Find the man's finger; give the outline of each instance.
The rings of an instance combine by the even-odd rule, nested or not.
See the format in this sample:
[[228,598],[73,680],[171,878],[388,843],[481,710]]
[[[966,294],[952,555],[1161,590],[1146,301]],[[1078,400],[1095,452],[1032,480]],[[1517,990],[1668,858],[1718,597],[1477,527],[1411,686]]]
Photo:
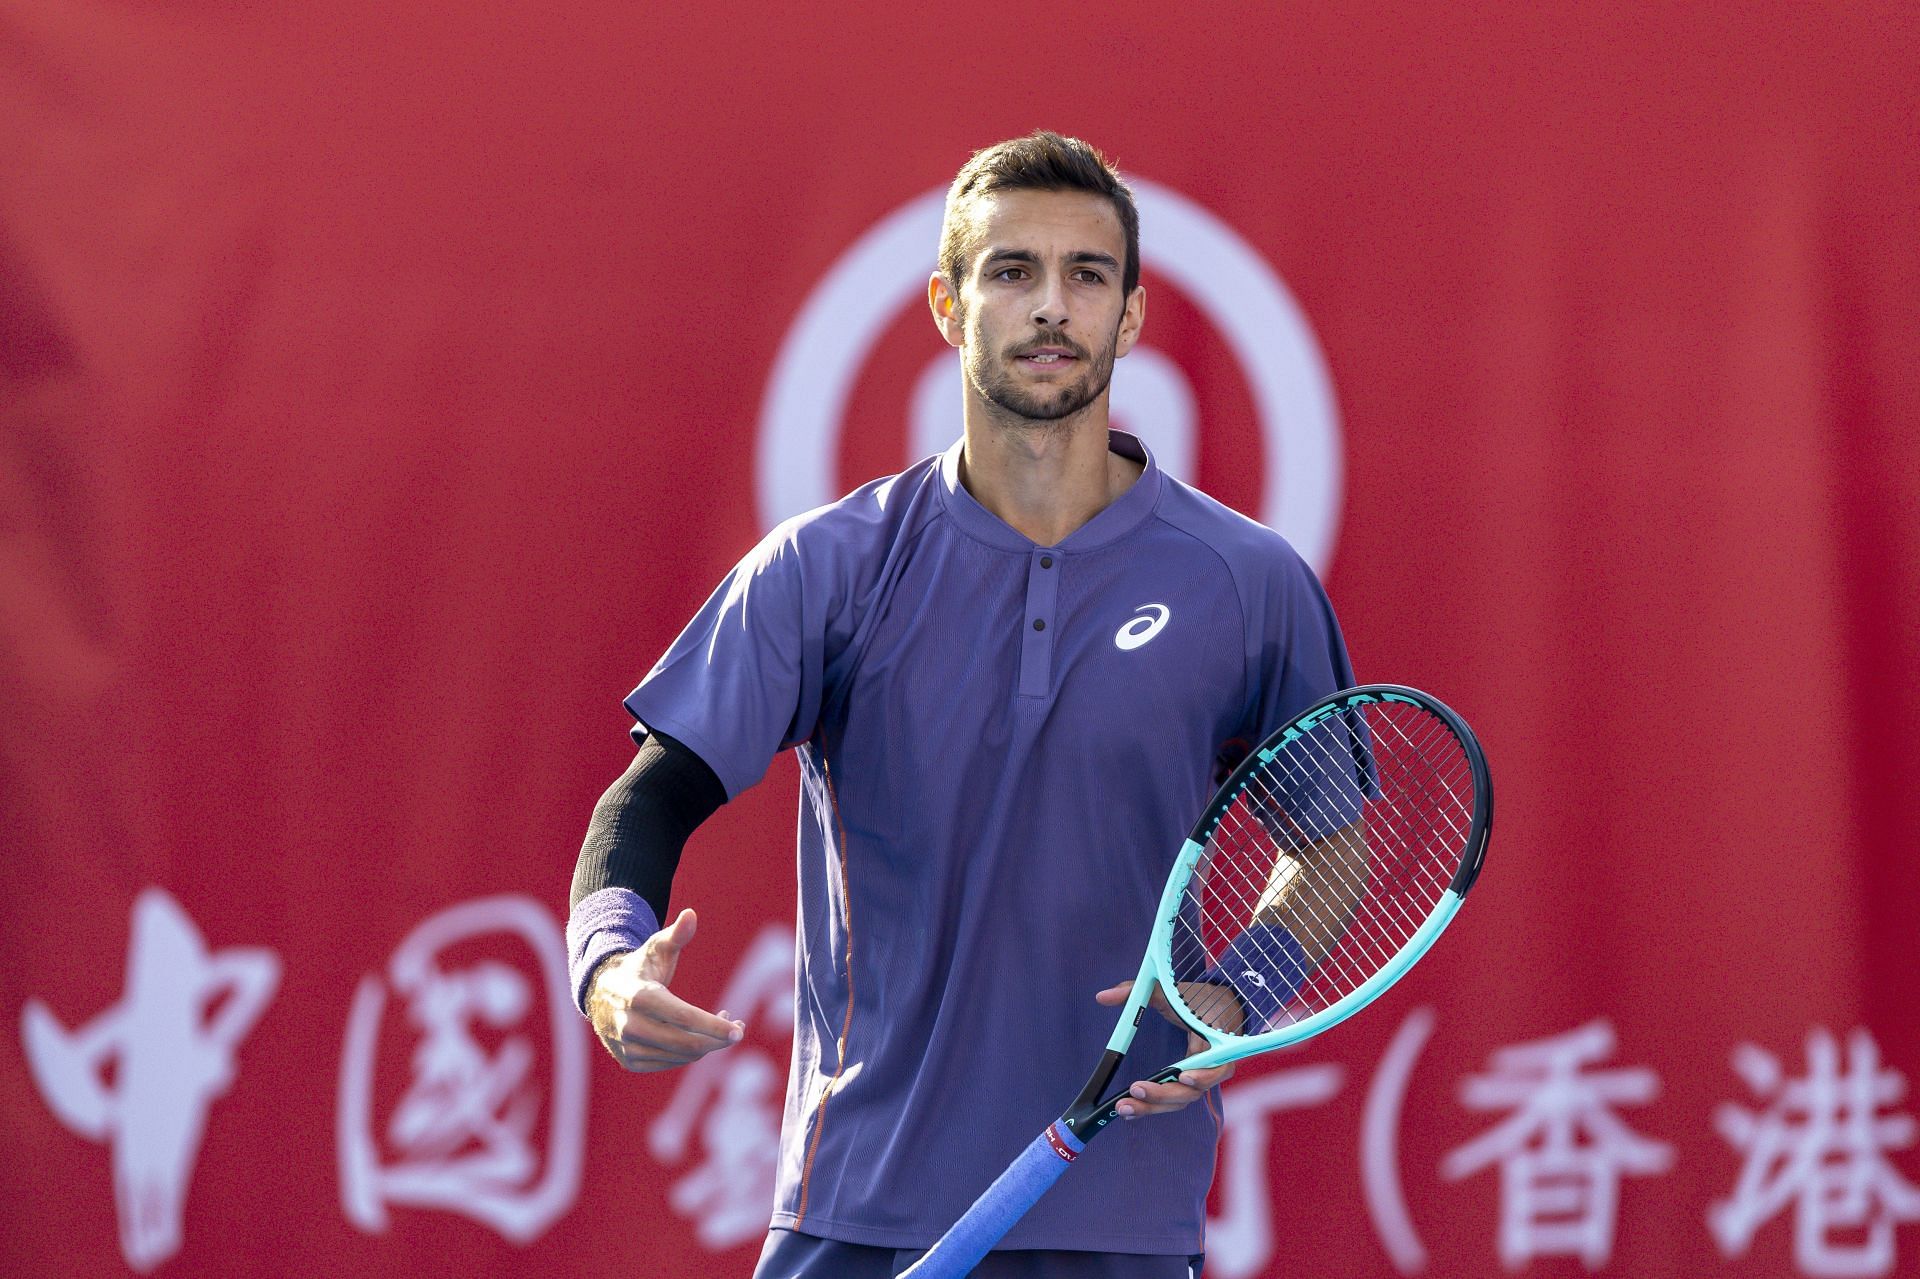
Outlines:
[[651,1050],[697,1056],[727,1047],[743,1038],[743,1028],[737,1024],[720,1022],[718,1032],[688,1030],[674,1022],[651,1016],[645,1008],[636,1007],[607,1027],[613,1038]]
[[685,1060],[690,1060],[730,1046],[730,1040],[686,1032],[657,1022],[628,1020],[618,1028],[617,1041],[636,1051],[677,1056]]
[[[1095,996],[1096,1002],[1103,1005],[1112,1006],[1124,1004],[1132,993],[1134,982],[1129,980],[1097,992]],[[1173,1014],[1159,985],[1155,982],[1149,1001],[1149,1005],[1177,1024],[1181,1024]]]
[[624,1068],[633,1069],[636,1063],[658,1063],[646,1065],[647,1069],[657,1069],[672,1065],[686,1064],[684,1060],[669,1054],[643,1050],[617,1039],[602,1035],[595,1036],[604,1049]]
[[744,1024],[739,1021],[724,1019],[687,1002],[661,984],[644,985],[635,995],[628,1006],[628,1021],[653,1022],[694,1035],[727,1043],[736,1042],[744,1035]]
[[649,1070],[666,1070],[701,1060],[701,1054],[696,1052],[690,1056],[681,1052],[662,1052],[658,1049],[646,1049],[625,1043],[609,1043],[606,1048],[619,1059],[622,1066],[644,1066]]
[[1208,1090],[1222,1084],[1234,1074],[1236,1063],[1228,1063],[1223,1066],[1183,1071],[1176,1081],[1165,1083],[1138,1081],[1129,1087],[1128,1097],[1117,1106],[1117,1112],[1126,1117],[1164,1113],[1183,1108],[1204,1096]]
[[688,1064],[694,1059],[635,1052],[629,1049],[610,1049],[618,1062],[628,1071],[655,1071],[678,1068]]
[[600,1035],[599,1042],[619,1061],[630,1068],[637,1063],[645,1063],[646,1069],[665,1069],[689,1064],[728,1045],[704,1039],[688,1044],[662,1042],[657,1040]]
[[1119,1113],[1128,1118],[1167,1113],[1181,1109],[1203,1096],[1200,1090],[1177,1084],[1156,1084],[1143,1081],[1132,1086],[1127,1097],[1116,1107]]

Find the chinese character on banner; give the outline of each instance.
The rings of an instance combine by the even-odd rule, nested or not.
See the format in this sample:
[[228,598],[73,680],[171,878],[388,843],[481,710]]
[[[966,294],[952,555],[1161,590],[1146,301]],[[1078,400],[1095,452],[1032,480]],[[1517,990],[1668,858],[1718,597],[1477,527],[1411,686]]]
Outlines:
[[[542,906],[525,896],[499,896],[463,902],[425,920],[393,951],[384,980],[370,973],[359,982],[348,1019],[340,1082],[337,1137],[343,1206],[349,1219],[368,1233],[384,1233],[394,1204],[468,1215],[518,1244],[533,1240],[573,1204],[580,1183],[586,1104],[585,1027],[571,1001],[561,927]],[[391,991],[402,1003],[402,1016],[393,1020],[405,1056],[379,1049]],[[404,1085],[381,1089],[381,1067],[405,1062]]]
[[1276,1071],[1229,1085],[1222,1092],[1223,1119],[1220,1188],[1221,1213],[1207,1222],[1207,1273],[1227,1279],[1241,1279],[1264,1271],[1274,1254],[1275,1241],[1271,1217],[1273,1200],[1268,1152],[1274,1114],[1322,1104],[1338,1093],[1343,1079],[1338,1065],[1324,1064]]
[[1368,1088],[1362,1120],[1360,1158],[1365,1202],[1383,1248],[1399,1273],[1412,1276],[1426,1267],[1427,1253],[1412,1220],[1399,1170],[1398,1131],[1412,1070],[1434,1029],[1436,1018],[1431,1006],[1420,1006],[1408,1012],[1383,1054]]
[[[771,1219],[785,1077],[784,1065],[771,1053],[749,1040],[685,1066],[668,1106],[648,1127],[649,1148],[658,1161],[670,1167],[684,1160],[698,1138],[699,1162],[672,1184],[667,1201],[676,1214],[693,1221],[695,1238],[710,1251],[723,1251],[763,1237]],[[783,1037],[793,1029],[794,934],[790,925],[771,924],[762,929],[744,953],[717,1004],[748,1023],[749,1029]]]
[[148,887],[133,904],[123,997],[83,1026],[68,1032],[41,1000],[28,1000],[22,1015],[23,1042],[33,1078],[50,1111],[70,1130],[91,1140],[110,1143],[121,1250],[129,1266],[144,1274],[178,1252],[182,1243],[182,1213],[212,1101],[228,1092],[235,1078],[235,1053],[275,994],[280,976],[280,958],[271,950],[241,946],[212,952],[192,920],[166,891]]
[[1646,1104],[1658,1093],[1658,1077],[1649,1069],[1586,1070],[1612,1055],[1616,1041],[1610,1022],[1600,1018],[1568,1033],[1494,1051],[1489,1073],[1467,1078],[1461,1090],[1462,1102],[1474,1111],[1511,1110],[1512,1116],[1448,1155],[1440,1167],[1447,1179],[1458,1180],[1498,1162],[1501,1170],[1500,1256],[1506,1268],[1517,1269],[1540,1256],[1578,1256],[1589,1270],[1605,1265],[1612,1251],[1621,1176],[1661,1173],[1672,1165],[1671,1147],[1633,1132],[1612,1111],[1616,1106]]
[[1789,1080],[1778,1057],[1753,1044],[1742,1044],[1733,1052],[1732,1065],[1763,1106],[1756,1110],[1726,1103],[1715,1114],[1716,1128],[1746,1158],[1732,1196],[1711,1206],[1707,1223],[1725,1256],[1743,1256],[1760,1227],[1790,1204],[1794,1207],[1794,1257],[1802,1273],[1815,1276],[1880,1276],[1894,1273],[1896,1223],[1920,1221],[1920,1193],[1893,1166],[1886,1153],[1915,1143],[1915,1120],[1910,1114],[1885,1112],[1904,1095],[1905,1080],[1898,1070],[1880,1067],[1877,1045],[1868,1030],[1858,1028],[1848,1037],[1846,1065],[1834,1036],[1822,1027],[1813,1029],[1806,1041],[1807,1074]]

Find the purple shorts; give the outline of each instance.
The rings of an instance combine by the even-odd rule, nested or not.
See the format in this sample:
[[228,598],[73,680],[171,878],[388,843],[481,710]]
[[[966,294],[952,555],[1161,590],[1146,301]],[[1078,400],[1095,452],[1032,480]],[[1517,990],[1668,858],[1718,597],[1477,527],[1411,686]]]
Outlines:
[[[770,1230],[753,1279],[892,1279],[922,1256],[923,1250],[864,1246],[821,1238],[776,1227]],[[1172,1256],[1042,1250],[991,1251],[973,1272],[974,1279],[1200,1279],[1202,1255]]]

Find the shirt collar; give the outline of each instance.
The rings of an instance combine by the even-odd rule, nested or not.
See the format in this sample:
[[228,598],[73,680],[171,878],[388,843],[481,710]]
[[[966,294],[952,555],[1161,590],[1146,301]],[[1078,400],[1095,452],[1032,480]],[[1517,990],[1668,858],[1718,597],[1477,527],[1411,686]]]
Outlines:
[[[1144,471],[1124,493],[1054,547],[1045,549],[1073,552],[1093,550],[1118,540],[1142,523],[1155,510],[1162,488],[1162,474],[1152,454],[1136,436],[1114,429],[1108,429],[1109,451],[1144,464]],[[941,490],[946,510],[969,535],[998,548],[1025,553],[1041,547],[982,506],[959,480],[964,437],[945,452],[940,462]]]

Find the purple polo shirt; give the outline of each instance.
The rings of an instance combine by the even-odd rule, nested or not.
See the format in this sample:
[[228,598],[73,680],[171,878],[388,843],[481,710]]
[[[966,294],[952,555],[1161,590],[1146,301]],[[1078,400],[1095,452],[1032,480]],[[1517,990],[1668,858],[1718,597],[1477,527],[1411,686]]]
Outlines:
[[[1094,992],[1134,974],[1171,861],[1212,790],[1215,758],[1229,740],[1252,742],[1318,697],[1354,682],[1332,610],[1315,576],[1279,535],[1162,473],[1133,436],[1112,432],[1110,448],[1147,464],[1128,492],[1056,546],[1040,547],[984,509],[959,483],[960,445],[778,527],[730,574],[625,704],[635,717],[695,750],[734,796],[760,779],[777,750],[797,747],[801,769],[796,1030],[772,1223],[855,1244],[926,1248],[1077,1093],[1110,1036],[1115,1011],[1095,1004]],[[1175,1115],[1112,1125],[1002,1243],[1006,1248],[1185,1254],[1199,1251],[1218,1134],[1218,1094]],[[1185,1034],[1153,1015],[1142,1023],[1122,1079],[1139,1078],[1184,1054]]]

